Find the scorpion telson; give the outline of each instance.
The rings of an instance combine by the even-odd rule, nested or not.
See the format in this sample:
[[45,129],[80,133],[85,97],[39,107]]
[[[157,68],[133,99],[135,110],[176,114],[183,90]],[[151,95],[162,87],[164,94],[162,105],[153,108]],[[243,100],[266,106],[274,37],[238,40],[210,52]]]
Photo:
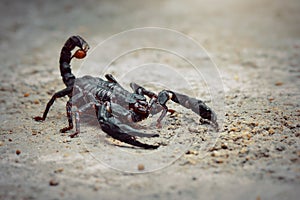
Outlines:
[[[144,88],[136,83],[130,83],[133,93],[124,89],[110,73],[105,75],[106,80],[97,77],[85,76],[79,78],[75,78],[71,71],[71,67],[70,63],[73,58],[81,59],[86,56],[89,46],[85,40],[79,36],[71,36],[65,43],[61,51],[59,63],[61,75],[66,88],[55,93],[47,104],[42,117],[38,116],[33,118],[37,121],[45,121],[50,108],[56,99],[68,95],[69,99],[66,104],[66,111],[69,125],[59,131],[64,132],[73,129],[73,113],[75,116],[75,132],[69,136],[74,137],[80,133],[80,113],[90,109],[95,109],[97,120],[99,122],[101,129],[113,138],[131,145],[148,149],[156,149],[160,145],[152,145],[139,142],[135,137],[157,137],[159,134],[146,134],[136,129],[129,125],[130,123],[142,121],[150,115],[154,115],[162,112],[157,121],[157,127],[161,127],[161,122],[168,111],[172,113],[175,111],[167,108],[166,103],[170,100],[187,108],[199,115],[202,119],[211,123],[214,127],[218,127],[216,114],[202,101],[170,90],[163,90],[157,94]],[[71,53],[77,46],[78,49],[72,56]],[[76,111],[72,110],[72,106],[77,107]],[[148,103],[146,96],[150,99]]]

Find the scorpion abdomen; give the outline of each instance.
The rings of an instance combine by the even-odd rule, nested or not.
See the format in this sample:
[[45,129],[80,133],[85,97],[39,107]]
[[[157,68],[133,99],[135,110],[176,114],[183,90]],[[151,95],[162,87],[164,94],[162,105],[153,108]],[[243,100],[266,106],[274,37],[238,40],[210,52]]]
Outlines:
[[[100,103],[108,101],[110,101],[111,97],[111,96],[116,85],[115,83],[112,83],[104,80],[100,78],[89,76],[84,76],[76,79],[74,94],[75,95],[79,97],[93,97],[95,102],[96,103]],[[77,99],[73,99],[73,103],[77,103],[75,102],[78,98]]]

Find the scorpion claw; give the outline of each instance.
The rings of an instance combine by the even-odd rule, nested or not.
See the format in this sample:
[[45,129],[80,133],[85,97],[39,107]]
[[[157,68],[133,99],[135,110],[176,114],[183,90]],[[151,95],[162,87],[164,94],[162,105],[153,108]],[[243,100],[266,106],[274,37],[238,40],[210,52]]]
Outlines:
[[159,134],[154,134],[150,137],[159,137]]
[[141,147],[147,149],[155,149],[159,147],[159,145],[151,145],[140,142],[135,138],[136,136],[143,137],[157,137],[160,135],[156,134],[146,134],[129,126],[125,124],[123,124],[109,112],[108,112],[107,108],[107,104],[103,104],[101,105],[97,105],[96,107],[96,111],[99,122],[102,130],[115,139],[125,143],[130,144],[134,146]]
[[184,107],[188,109],[190,109],[195,113],[199,115],[202,119],[207,120],[214,126],[218,127],[217,120],[217,116],[214,111],[213,111],[202,101],[198,99],[190,97],[186,95],[175,92],[168,90],[164,90],[159,93],[158,97],[158,101],[160,105],[164,108],[163,112],[159,119],[160,122],[165,115],[168,110],[166,103],[168,100],[172,100],[174,102],[179,104]]

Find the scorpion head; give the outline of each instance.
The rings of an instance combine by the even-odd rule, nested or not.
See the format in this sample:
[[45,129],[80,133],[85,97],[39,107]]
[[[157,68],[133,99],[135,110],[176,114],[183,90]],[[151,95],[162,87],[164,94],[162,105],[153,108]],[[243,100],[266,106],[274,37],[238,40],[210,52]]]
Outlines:
[[141,101],[139,100],[135,102],[132,107],[134,112],[138,113],[139,114],[146,114],[150,113],[148,111],[148,103],[145,101]]
[[149,113],[149,106],[147,100],[144,96],[137,94],[136,95],[135,93],[130,95],[130,98],[127,98],[126,100],[129,104],[129,109],[133,111],[135,113],[143,118],[144,118],[148,117]]

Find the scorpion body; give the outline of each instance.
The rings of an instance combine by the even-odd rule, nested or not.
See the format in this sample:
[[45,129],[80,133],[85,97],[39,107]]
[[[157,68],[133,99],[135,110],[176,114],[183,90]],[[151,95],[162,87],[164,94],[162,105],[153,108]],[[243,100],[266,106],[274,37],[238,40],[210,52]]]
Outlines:
[[[80,114],[88,109],[94,108],[96,112],[96,116],[102,130],[112,137],[120,141],[136,146],[148,149],[154,149],[159,147],[159,145],[151,145],[139,142],[135,137],[157,137],[159,134],[146,134],[136,129],[128,124],[141,121],[147,118],[150,114],[153,115],[162,112],[157,121],[157,128],[161,127],[161,122],[168,111],[171,113],[175,111],[169,109],[166,105],[167,101],[171,100],[191,110],[199,115],[205,120],[209,121],[215,126],[217,126],[216,115],[213,111],[200,100],[169,90],[164,90],[156,94],[135,83],[131,83],[132,93],[123,88],[112,75],[108,74],[105,75],[106,80],[98,77],[86,76],[75,78],[71,71],[70,63],[73,57],[80,59],[85,57],[89,47],[85,40],[79,36],[72,36],[66,42],[62,49],[59,62],[61,75],[66,88],[55,93],[49,101],[44,112],[42,117],[33,117],[37,121],[41,121],[45,120],[50,108],[56,99],[68,95],[69,99],[66,105],[66,109],[69,125],[59,131],[64,132],[73,129],[73,112],[75,116],[76,131],[69,137],[74,137],[80,133]],[[71,52],[76,47],[80,48],[72,56]],[[77,107],[76,111],[72,110],[72,106]],[[150,99],[148,103],[146,96]]]

